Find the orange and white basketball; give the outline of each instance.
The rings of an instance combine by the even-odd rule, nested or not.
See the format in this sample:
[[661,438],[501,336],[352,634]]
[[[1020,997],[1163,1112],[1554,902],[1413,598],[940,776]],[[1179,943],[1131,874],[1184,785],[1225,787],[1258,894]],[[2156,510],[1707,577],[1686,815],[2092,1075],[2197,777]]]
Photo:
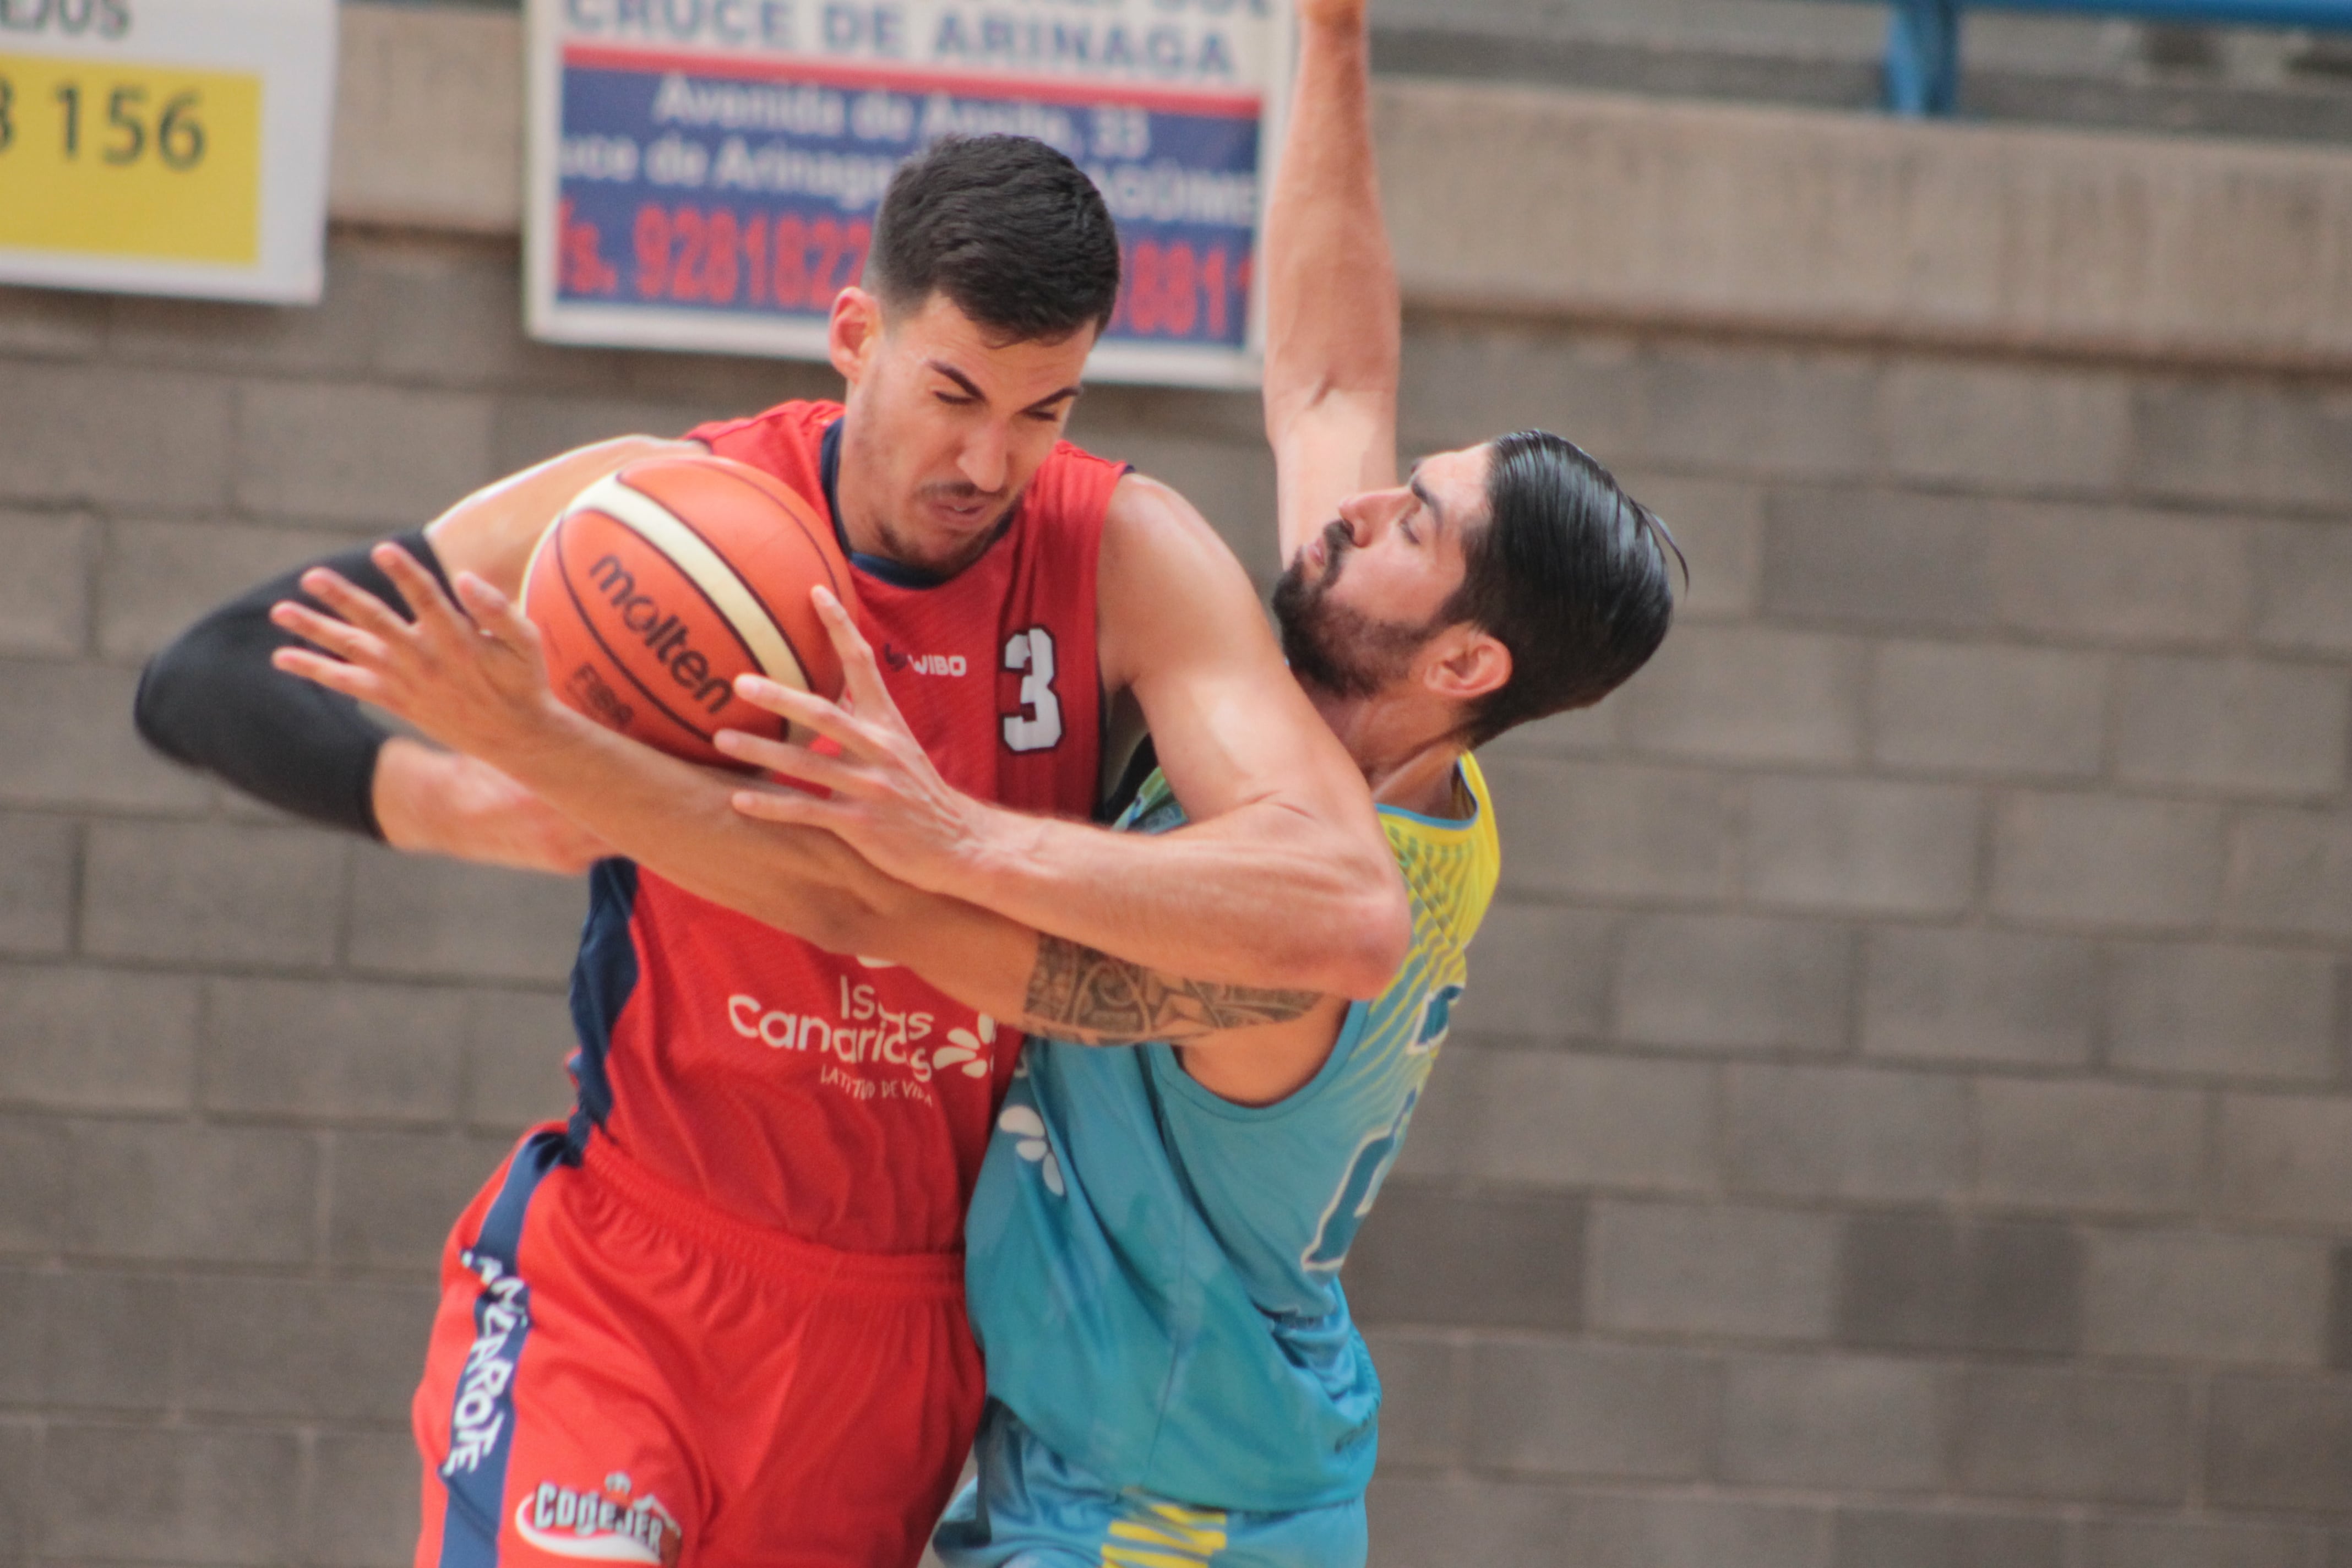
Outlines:
[[542,633],[551,682],[567,705],[618,731],[689,762],[734,766],[709,741],[720,728],[779,736],[783,722],[734,695],[735,677],[754,672],[832,700],[841,693],[842,668],[809,598],[813,586],[826,585],[855,616],[857,608],[850,572],[831,528],[807,502],[777,479],[744,465],[714,457],[679,457],[634,463],[590,485],[549,528],[533,552],[523,586],[523,609]]

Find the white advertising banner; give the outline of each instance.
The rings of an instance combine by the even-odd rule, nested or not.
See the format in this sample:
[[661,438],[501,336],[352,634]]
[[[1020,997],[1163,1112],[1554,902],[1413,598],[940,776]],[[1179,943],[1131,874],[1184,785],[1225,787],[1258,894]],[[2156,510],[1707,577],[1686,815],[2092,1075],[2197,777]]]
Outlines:
[[316,301],[322,289],[326,195],[336,61],[335,0],[0,0],[0,282],[282,302]]
[[559,342],[823,358],[831,300],[860,274],[882,191],[899,161],[945,134],[1008,132],[1036,136],[1066,153],[1096,179],[1118,226],[1125,280],[1118,312],[1089,368],[1100,379],[1204,386],[1255,384],[1262,341],[1255,266],[1291,47],[1289,0],[530,0],[530,89],[526,287],[531,332]]

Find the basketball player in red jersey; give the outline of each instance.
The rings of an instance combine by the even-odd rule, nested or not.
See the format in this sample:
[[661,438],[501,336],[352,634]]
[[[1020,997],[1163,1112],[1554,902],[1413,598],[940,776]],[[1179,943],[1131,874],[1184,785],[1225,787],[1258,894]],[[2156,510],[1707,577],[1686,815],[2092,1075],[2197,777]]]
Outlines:
[[[873,901],[874,874],[829,835],[772,830],[736,816],[721,792],[692,826],[742,847],[730,874],[757,878],[784,936],[625,860],[598,859],[574,992],[580,1113],[530,1136],[456,1226],[416,1417],[427,1482],[420,1564],[595,1558],[838,1565],[911,1563],[952,1482],[979,1413],[982,1384],[961,1300],[961,1217],[1020,1037],[899,971],[824,951]],[[1403,898],[1359,773],[1285,674],[1245,577],[1200,517],[1171,490],[1059,443],[1085,358],[1116,299],[1116,241],[1099,197],[1076,168],[1034,142],[990,138],[943,144],[903,169],[884,203],[866,282],[834,306],[832,356],[849,384],[845,405],[792,404],[671,442],[633,437],[572,452],[479,493],[403,543],[445,579],[464,571],[512,595],[545,522],[587,483],[645,456],[710,449],[775,473],[833,519],[857,568],[866,633],[890,655],[890,693],[956,802],[961,849],[931,891],[973,899],[1073,942],[1221,981],[1370,996],[1384,984],[1407,940]],[[226,606],[157,658],[142,687],[140,725],[157,744],[277,802],[414,849],[562,870],[602,856],[604,847],[480,763],[360,730],[353,713],[272,672],[252,611],[293,591],[284,579]],[[1118,838],[1083,826],[1105,774],[1104,714],[1143,721],[1199,828],[1161,839]],[[347,579],[390,592],[365,555],[331,563]]]

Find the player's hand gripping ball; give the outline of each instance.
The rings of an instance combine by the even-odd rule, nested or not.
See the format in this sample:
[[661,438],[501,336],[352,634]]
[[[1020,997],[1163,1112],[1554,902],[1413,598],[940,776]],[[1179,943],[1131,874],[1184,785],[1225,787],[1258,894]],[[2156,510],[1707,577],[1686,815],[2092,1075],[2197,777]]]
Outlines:
[[844,689],[841,662],[810,598],[813,587],[826,586],[855,616],[856,599],[849,566],[827,521],[788,486],[748,466],[714,457],[654,458],[634,463],[588,487],[550,527],[537,546],[524,580],[523,610],[541,631],[551,684],[565,704],[635,739],[695,763],[741,767],[710,743],[722,728],[781,737],[782,722],[735,695],[735,677],[753,673],[833,701]]

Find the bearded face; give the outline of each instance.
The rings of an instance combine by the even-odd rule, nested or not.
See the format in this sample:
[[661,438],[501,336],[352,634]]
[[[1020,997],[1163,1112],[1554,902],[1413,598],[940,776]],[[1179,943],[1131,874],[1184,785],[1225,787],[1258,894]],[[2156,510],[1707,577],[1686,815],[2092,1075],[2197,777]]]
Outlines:
[[1413,658],[1438,626],[1381,619],[1334,596],[1354,543],[1345,524],[1334,522],[1324,531],[1327,567],[1311,584],[1306,576],[1304,554],[1295,557],[1277,583],[1272,603],[1293,677],[1308,688],[1341,699],[1367,699],[1409,675]]

